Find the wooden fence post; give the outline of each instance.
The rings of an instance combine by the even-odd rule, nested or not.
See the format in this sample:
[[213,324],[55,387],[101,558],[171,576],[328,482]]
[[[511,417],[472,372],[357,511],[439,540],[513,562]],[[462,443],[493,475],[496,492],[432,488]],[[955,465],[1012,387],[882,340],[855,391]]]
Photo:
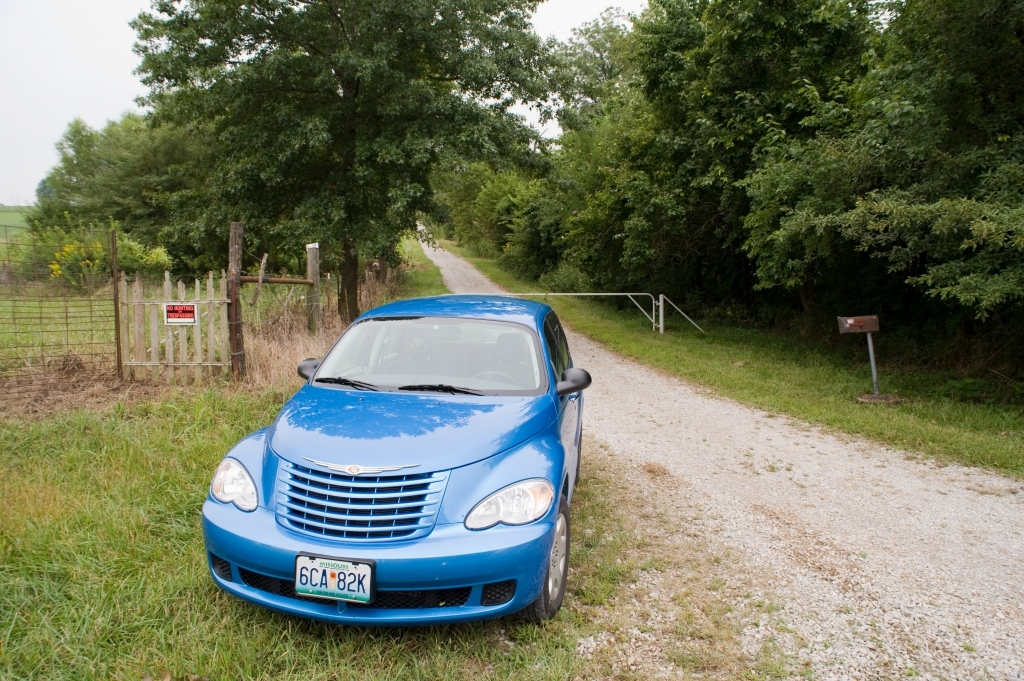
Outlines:
[[230,222],[228,276],[228,286],[229,342],[231,358],[232,372],[236,380],[241,379],[245,374],[245,359],[240,300],[241,276],[242,245],[244,224],[240,222]]
[[215,330],[216,326],[215,305],[212,301],[215,299],[214,288],[214,276],[212,271],[208,272],[206,289],[207,293],[207,300],[212,302],[207,303],[207,348],[206,361],[210,365],[205,373],[211,382],[215,376],[213,364],[216,360],[215,355]]
[[[219,316],[219,333],[218,346],[221,362],[231,364],[230,353],[230,341],[228,317],[228,306],[226,302],[222,302],[218,304]],[[219,296],[221,300],[227,300],[227,277],[226,272],[222,269],[219,281]],[[223,365],[219,370],[219,374],[224,376],[231,370]]]
[[115,351],[118,379],[123,381],[123,369],[121,336],[120,309],[120,288],[118,272],[117,245],[116,230],[111,230],[111,262],[113,289],[115,340]]
[[[173,334],[170,326],[165,325],[164,329],[165,341],[164,356],[167,364],[166,373],[167,378],[171,384],[176,382],[174,366]],[[163,301],[166,303],[172,301],[171,284],[169,272],[165,270],[165,274],[163,286]]]
[[151,378],[155,381],[159,378],[160,372],[160,366],[157,364],[160,360],[159,354],[160,346],[158,331],[158,325],[159,319],[162,315],[162,307],[158,302],[144,306],[149,310],[150,342],[151,344],[149,361],[155,363],[150,368]]
[[[133,325],[132,331],[134,348],[133,357],[135,362],[145,362],[145,343],[144,320],[145,308],[143,304],[144,296],[140,274],[136,272],[132,287],[132,298],[134,303],[132,307]],[[133,371],[132,380],[145,379],[146,373],[144,366],[137,372]]]
[[118,341],[121,348],[121,374],[122,380],[125,376],[125,372],[124,368],[126,356],[130,356],[129,335],[128,329],[129,307],[128,303],[129,299],[127,281],[124,272],[120,272],[117,283],[118,289],[118,296],[120,301],[119,332],[119,337]]
[[[188,353],[187,349],[188,341],[188,334],[187,327],[183,325],[177,327],[179,364],[185,365],[188,361]],[[179,279],[177,283],[177,301],[185,302],[185,290],[184,283]],[[188,385],[189,381],[189,366],[182,366],[181,370],[182,378],[182,385]]]
[[306,300],[308,328],[310,333],[318,333],[321,314],[320,287],[320,275],[319,268],[320,264],[319,243],[315,243],[306,245],[307,255],[307,263],[306,278],[313,282],[308,288]]
[[201,297],[200,282],[198,278],[194,280],[195,318],[196,322],[193,328],[193,361],[196,363],[194,377],[194,384],[198,386],[202,384],[203,380],[202,353],[202,336]]

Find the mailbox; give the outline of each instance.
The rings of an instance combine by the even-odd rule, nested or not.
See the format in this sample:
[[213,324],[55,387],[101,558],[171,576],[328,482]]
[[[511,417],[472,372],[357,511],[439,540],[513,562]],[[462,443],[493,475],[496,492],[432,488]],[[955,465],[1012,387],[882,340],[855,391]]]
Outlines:
[[878,331],[879,327],[878,317],[874,315],[868,316],[838,317],[839,333],[868,333]]
[[839,333],[866,333],[871,369],[874,396],[879,396],[879,388],[875,356],[871,333],[879,330],[879,324],[877,315],[868,316],[842,316],[838,318]]

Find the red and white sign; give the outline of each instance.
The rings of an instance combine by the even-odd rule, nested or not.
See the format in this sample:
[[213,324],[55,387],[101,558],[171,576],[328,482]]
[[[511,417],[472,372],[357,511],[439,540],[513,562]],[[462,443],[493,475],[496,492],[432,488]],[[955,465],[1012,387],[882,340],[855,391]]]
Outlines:
[[195,303],[164,303],[163,307],[164,311],[164,321],[165,325],[195,325],[198,320],[198,305]]

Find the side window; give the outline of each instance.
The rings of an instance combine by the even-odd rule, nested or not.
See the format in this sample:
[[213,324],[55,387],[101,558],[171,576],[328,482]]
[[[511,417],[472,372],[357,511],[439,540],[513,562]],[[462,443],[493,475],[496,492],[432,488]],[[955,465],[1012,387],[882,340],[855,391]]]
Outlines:
[[572,362],[567,340],[564,330],[557,317],[553,313],[550,315],[561,349],[561,354],[564,364],[561,370],[563,370],[572,366]]
[[545,318],[544,330],[546,342],[550,349],[552,366],[556,381],[561,379],[562,374],[570,363],[567,344],[564,337],[564,333],[556,316],[552,313]]

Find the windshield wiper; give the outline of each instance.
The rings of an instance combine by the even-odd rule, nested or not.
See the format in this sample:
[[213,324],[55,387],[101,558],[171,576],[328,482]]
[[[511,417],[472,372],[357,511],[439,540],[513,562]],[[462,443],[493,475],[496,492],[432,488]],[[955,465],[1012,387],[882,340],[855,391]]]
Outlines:
[[334,384],[350,386],[360,390],[378,391],[379,389],[376,385],[360,381],[339,377],[321,377],[314,380],[318,382]]
[[443,392],[445,393],[477,395],[482,395],[483,393],[471,389],[443,384],[417,384],[413,385],[400,386],[397,390],[410,391]]

